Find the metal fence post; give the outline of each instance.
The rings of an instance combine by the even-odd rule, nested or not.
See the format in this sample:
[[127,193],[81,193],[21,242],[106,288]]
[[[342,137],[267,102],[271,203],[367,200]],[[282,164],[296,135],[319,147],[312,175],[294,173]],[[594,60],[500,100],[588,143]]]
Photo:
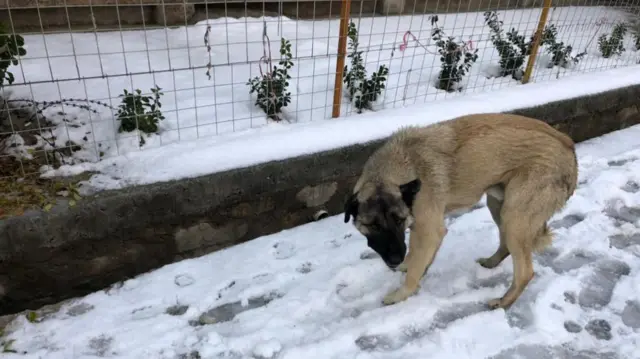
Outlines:
[[336,70],[333,101],[332,118],[336,118],[340,116],[340,112],[342,92],[342,80],[346,53],[347,33],[349,23],[351,0],[342,0],[341,5],[341,14],[340,21],[339,38],[337,56]]
[[521,83],[526,84],[530,79],[535,62],[537,57],[537,53],[539,48],[545,25],[546,25],[548,13],[552,3],[552,0],[544,0],[542,12],[541,12],[536,32],[533,41],[530,54]]

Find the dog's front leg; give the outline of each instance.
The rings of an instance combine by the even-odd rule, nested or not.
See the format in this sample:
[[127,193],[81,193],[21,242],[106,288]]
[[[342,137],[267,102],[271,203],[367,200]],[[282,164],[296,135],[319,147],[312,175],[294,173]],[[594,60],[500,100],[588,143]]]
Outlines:
[[[410,259],[412,252],[411,242],[415,232],[411,230],[411,233],[409,241],[409,249],[406,256],[404,261],[398,266],[396,270],[406,273],[408,269],[408,265],[411,261]],[[446,236],[447,232],[448,232],[445,226],[444,230],[444,234],[443,237]],[[425,273],[426,275],[426,269],[424,274],[423,272],[423,277]]]
[[405,300],[410,296],[416,293],[419,288],[419,282],[433,261],[438,250],[446,233],[443,215],[423,216],[429,220],[417,220],[411,232],[409,247],[409,254],[405,260],[407,271],[404,283],[400,288],[389,293],[384,297],[383,302],[386,305],[394,304]]

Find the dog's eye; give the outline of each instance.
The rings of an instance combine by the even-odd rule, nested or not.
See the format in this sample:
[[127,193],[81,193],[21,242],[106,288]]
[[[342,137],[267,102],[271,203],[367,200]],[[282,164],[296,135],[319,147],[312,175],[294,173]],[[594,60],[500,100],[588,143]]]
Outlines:
[[405,218],[403,218],[395,214],[392,214],[391,217],[395,224],[400,225],[404,224],[405,220]]

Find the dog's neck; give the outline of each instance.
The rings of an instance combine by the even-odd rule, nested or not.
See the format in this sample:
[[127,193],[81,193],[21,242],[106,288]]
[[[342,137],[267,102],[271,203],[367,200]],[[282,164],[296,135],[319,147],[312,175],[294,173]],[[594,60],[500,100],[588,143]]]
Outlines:
[[[367,182],[371,182],[375,185],[380,184],[394,185],[398,186],[413,180],[417,178],[417,175],[407,156],[401,147],[397,147],[386,145],[382,145],[369,159],[365,164],[361,178],[367,178]],[[365,184],[360,181],[356,185],[354,193]],[[398,169],[402,169],[401,173],[398,172]]]

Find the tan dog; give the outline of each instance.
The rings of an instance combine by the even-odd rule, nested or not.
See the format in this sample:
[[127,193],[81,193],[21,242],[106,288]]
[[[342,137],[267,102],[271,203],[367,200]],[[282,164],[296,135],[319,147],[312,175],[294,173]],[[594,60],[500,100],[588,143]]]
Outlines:
[[[492,299],[488,303],[491,308],[507,308],[518,298],[533,277],[532,251],[541,249],[552,241],[552,234],[546,224],[552,215],[563,207],[576,188],[578,170],[574,142],[567,136],[541,121],[523,116],[507,114],[474,114],[423,127],[410,127],[399,130],[368,159],[350,197],[345,204],[345,224],[353,217],[355,226],[367,239],[369,247],[376,251],[390,268],[396,268],[407,272],[403,286],[385,296],[383,302],[388,305],[405,300],[419,289],[419,282],[431,264],[446,233],[444,218],[448,212],[474,206],[486,192],[488,208],[500,232],[500,245],[491,257],[477,259],[479,264],[487,268],[495,268],[510,254],[513,260],[514,268],[512,284],[502,298]],[[410,228],[409,250],[406,256],[405,233],[406,228]]]

